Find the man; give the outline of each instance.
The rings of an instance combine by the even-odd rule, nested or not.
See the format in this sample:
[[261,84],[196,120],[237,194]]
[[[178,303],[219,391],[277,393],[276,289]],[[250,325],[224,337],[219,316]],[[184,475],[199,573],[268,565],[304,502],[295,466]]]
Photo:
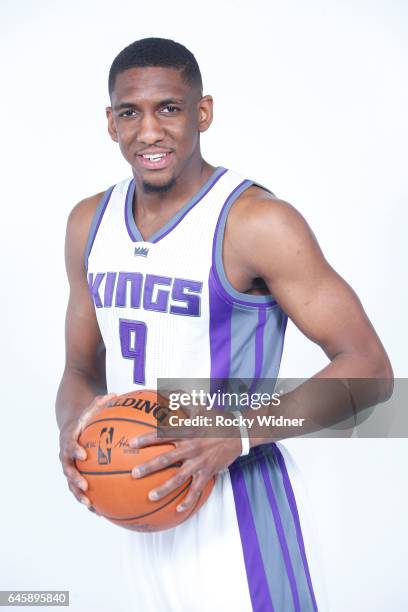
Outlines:
[[[209,165],[200,154],[200,133],[208,129],[212,120],[212,97],[202,95],[201,75],[195,57],[183,46],[165,39],[143,39],[128,46],[115,58],[108,77],[111,106],[107,108],[108,130],[131,167],[133,177],[80,202],[70,213],[67,227],[66,260],[70,289],[66,326],[67,360],[57,399],[57,418],[61,433],[61,461],[71,492],[89,507],[86,482],[74,467],[74,459],[87,456],[76,440],[86,421],[117,393],[156,386],[157,378],[272,379],[277,377],[288,315],[310,340],[320,344],[331,363],[315,376],[331,379],[365,378],[392,379],[389,360],[355,293],[328,264],[306,222],[293,207],[264,188],[227,169]],[[271,430],[265,437],[250,437],[251,452],[240,458],[245,442],[236,437],[177,440],[173,452],[134,471],[135,479],[176,460],[183,463],[178,475],[150,494],[151,500],[158,500],[192,476],[193,482],[179,512],[188,512],[213,474],[219,474],[213,492],[200,511],[176,528],[160,533],[129,533],[128,572],[135,586],[135,609],[162,611],[212,610],[301,612],[318,609],[297,507],[283,447],[276,445],[280,432]],[[154,443],[152,435],[133,443],[143,445]],[[385,399],[390,389],[384,388],[380,396]]]

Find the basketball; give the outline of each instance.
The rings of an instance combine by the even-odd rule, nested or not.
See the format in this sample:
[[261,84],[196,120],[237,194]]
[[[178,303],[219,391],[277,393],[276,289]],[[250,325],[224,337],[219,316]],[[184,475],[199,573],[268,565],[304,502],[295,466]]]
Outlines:
[[76,467],[88,482],[87,495],[96,511],[110,521],[125,528],[138,531],[158,531],[171,528],[183,522],[204,504],[211,492],[215,481],[215,476],[207,484],[194,507],[183,512],[177,512],[176,507],[186,497],[193,478],[157,501],[151,501],[148,497],[148,493],[176,474],[181,464],[175,464],[140,478],[132,478],[132,468],[172,449],[175,445],[164,440],[162,444],[137,449],[129,447],[129,439],[156,430],[170,410],[163,399],[160,405],[156,392],[143,390],[127,393],[116,398],[110,406],[95,414],[80,434],[78,441],[86,450],[88,458],[84,461],[76,461]]

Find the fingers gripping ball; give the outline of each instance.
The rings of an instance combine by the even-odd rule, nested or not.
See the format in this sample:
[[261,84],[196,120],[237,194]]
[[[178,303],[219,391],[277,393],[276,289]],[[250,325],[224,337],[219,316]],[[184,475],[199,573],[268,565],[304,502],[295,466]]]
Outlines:
[[88,481],[87,495],[97,512],[112,522],[128,529],[146,531],[159,531],[174,527],[184,521],[202,506],[210,494],[214,485],[215,477],[208,482],[196,504],[190,512],[177,512],[176,508],[186,496],[191,485],[192,478],[156,502],[148,498],[148,492],[159,486],[178,472],[181,464],[175,464],[137,479],[132,478],[132,468],[172,449],[174,445],[163,440],[163,444],[159,444],[137,449],[130,448],[129,441],[132,437],[148,433],[157,428],[169,410],[164,400],[160,406],[157,395],[154,391],[143,390],[128,393],[115,398],[111,406],[99,411],[81,432],[78,443],[87,450],[87,460],[76,462],[77,469]]

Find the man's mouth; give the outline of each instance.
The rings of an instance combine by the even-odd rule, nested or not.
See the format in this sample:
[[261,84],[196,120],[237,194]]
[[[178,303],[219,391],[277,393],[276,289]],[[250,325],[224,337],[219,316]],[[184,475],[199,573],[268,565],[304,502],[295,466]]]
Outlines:
[[173,152],[159,152],[157,153],[151,153],[139,154],[137,157],[143,167],[147,169],[162,169],[168,166]]

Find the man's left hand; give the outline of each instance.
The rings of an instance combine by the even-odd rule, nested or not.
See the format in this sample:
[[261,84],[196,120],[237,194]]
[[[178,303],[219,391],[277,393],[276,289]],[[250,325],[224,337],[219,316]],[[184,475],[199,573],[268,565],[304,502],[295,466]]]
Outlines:
[[239,436],[209,438],[205,437],[201,438],[157,437],[157,431],[148,434],[129,439],[129,445],[133,448],[139,448],[159,444],[172,444],[174,449],[166,452],[148,461],[133,468],[132,473],[133,478],[139,478],[179,462],[183,463],[177,473],[162,485],[149,492],[149,499],[154,502],[159,500],[178,488],[192,477],[192,483],[186,496],[182,503],[177,506],[177,511],[181,512],[190,509],[195,505],[207,483],[213,476],[227,468],[241,453],[241,440]]

